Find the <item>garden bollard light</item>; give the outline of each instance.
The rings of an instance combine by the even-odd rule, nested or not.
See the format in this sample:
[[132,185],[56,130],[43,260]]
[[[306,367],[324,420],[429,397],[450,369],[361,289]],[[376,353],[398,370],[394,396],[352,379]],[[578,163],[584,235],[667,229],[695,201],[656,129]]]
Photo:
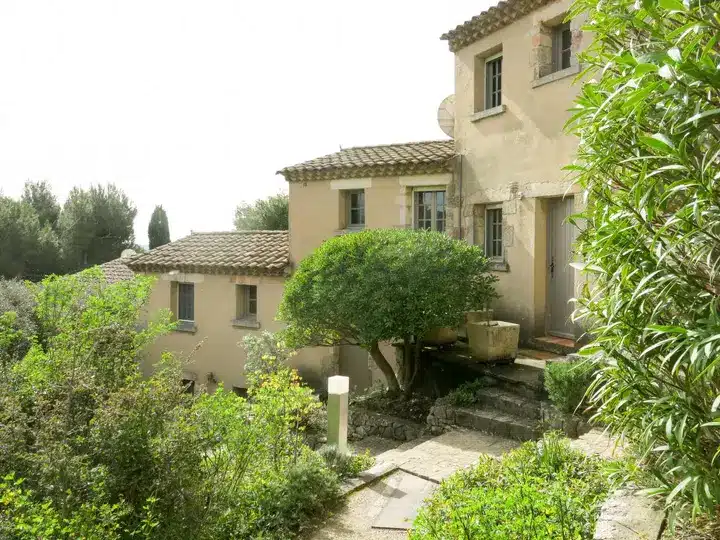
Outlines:
[[349,388],[349,378],[345,376],[333,376],[328,378],[328,395],[327,412],[328,424],[327,441],[328,445],[334,445],[339,453],[347,453],[347,447],[348,400]]

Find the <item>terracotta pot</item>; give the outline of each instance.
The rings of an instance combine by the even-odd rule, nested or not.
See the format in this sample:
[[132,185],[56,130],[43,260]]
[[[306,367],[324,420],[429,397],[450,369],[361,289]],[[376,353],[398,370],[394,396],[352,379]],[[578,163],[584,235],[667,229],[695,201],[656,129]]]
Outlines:
[[424,343],[432,345],[447,345],[456,342],[458,337],[456,329],[445,327],[437,327],[432,329],[424,336],[423,341]]

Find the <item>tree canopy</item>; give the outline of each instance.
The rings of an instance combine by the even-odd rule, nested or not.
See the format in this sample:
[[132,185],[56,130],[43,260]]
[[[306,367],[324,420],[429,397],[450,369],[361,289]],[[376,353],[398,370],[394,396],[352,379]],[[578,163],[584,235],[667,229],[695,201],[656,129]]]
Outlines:
[[[482,308],[495,296],[493,284],[496,279],[487,272],[487,260],[480,248],[435,232],[393,229],[389,230],[368,230],[329,239],[302,261],[286,285],[278,317],[287,323],[286,338],[291,346],[352,344],[366,348],[385,376],[390,390],[398,390],[401,384],[379,348],[379,341],[404,340],[419,345],[423,336],[434,327],[455,327],[463,322],[465,311]],[[410,384],[415,367],[402,366],[404,384]]]
[[149,249],[153,249],[159,246],[164,245],[170,242],[170,236],[168,218],[166,213],[162,206],[158,204],[155,208],[152,214],[148,227]]
[[63,207],[59,222],[60,243],[68,271],[73,271],[109,261],[120,256],[122,250],[132,248],[134,244],[133,222],[137,212],[135,206],[123,192],[112,184],[105,186],[93,185],[87,191],[77,187],[71,191]]
[[283,193],[258,200],[251,204],[244,203],[237,206],[235,213],[234,225],[237,230],[288,230],[289,226],[288,210],[289,206],[289,200],[288,195]]
[[671,508],[692,507],[695,512],[707,511],[716,515],[720,502],[720,477],[717,472],[720,425],[716,420],[720,393],[720,313],[718,309],[720,254],[720,160],[720,80],[718,76],[720,27],[717,2],[683,2],[679,0],[614,0],[598,3],[593,0],[579,0],[571,16],[588,16],[585,31],[593,32],[594,42],[580,60],[591,71],[578,98],[572,125],[580,138],[577,162],[571,167],[588,198],[580,223],[587,223],[578,245],[589,278],[578,314],[596,340],[583,351],[597,362],[597,379],[590,396],[600,419],[616,433],[628,435],[646,458],[644,468],[656,479],[655,492],[664,495]]
[[47,225],[52,229],[56,231],[61,209],[56,197],[53,193],[48,182],[44,181],[35,182],[27,181],[20,201],[28,204],[34,209],[37,214],[40,225],[44,227]]

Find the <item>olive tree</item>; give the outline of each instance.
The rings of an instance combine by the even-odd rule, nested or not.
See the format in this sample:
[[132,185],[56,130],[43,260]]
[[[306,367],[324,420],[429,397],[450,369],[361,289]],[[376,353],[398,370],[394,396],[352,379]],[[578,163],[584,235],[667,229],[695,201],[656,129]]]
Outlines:
[[[494,277],[487,272],[488,263],[480,248],[435,232],[393,229],[389,230],[368,230],[329,239],[302,261],[287,284],[278,317],[287,323],[286,338],[290,346],[333,345],[351,344],[365,348],[385,377],[390,390],[398,391],[402,385],[408,391],[417,379],[420,371],[420,351],[422,337],[431,329],[437,327],[455,327],[463,321],[465,311],[482,307],[494,296]],[[400,381],[379,347],[380,341],[403,340],[405,353],[400,370]]]
[[578,0],[572,16],[587,15],[586,31],[593,32],[594,42],[581,59],[589,71],[576,105],[572,125],[580,138],[577,162],[572,167],[589,200],[582,217],[587,226],[578,246],[590,277],[577,314],[596,339],[583,353],[597,360],[598,374],[590,395],[601,419],[615,432],[626,434],[646,452],[646,468],[658,479],[658,491],[673,508],[691,505],[694,511],[716,511],[720,502],[720,411],[720,276],[720,71],[718,2],[670,0],[614,0],[598,3],[592,0]]

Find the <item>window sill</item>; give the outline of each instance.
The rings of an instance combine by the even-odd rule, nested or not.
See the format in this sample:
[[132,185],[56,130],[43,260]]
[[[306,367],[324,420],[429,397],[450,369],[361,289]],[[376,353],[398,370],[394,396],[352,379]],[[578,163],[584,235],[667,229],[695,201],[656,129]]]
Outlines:
[[233,327],[238,328],[259,329],[260,325],[259,321],[252,319],[232,319],[231,323]]
[[193,321],[176,321],[176,327],[174,328],[174,332],[189,333],[193,334],[197,332],[197,327]]
[[492,259],[489,263],[489,270],[492,272],[508,272],[510,271],[508,263],[505,261],[492,261]]
[[343,229],[339,229],[335,231],[335,235],[337,236],[354,233],[359,232],[365,230],[365,228],[363,227],[350,227]]
[[501,104],[501,105],[491,108],[476,112],[470,116],[470,121],[475,122],[489,117],[496,116],[502,114],[506,112],[506,104]]
[[540,86],[554,82],[558,80],[578,74],[580,71],[580,66],[581,65],[577,64],[568,68],[551,73],[543,77],[533,80],[531,84],[532,88],[536,88]]

